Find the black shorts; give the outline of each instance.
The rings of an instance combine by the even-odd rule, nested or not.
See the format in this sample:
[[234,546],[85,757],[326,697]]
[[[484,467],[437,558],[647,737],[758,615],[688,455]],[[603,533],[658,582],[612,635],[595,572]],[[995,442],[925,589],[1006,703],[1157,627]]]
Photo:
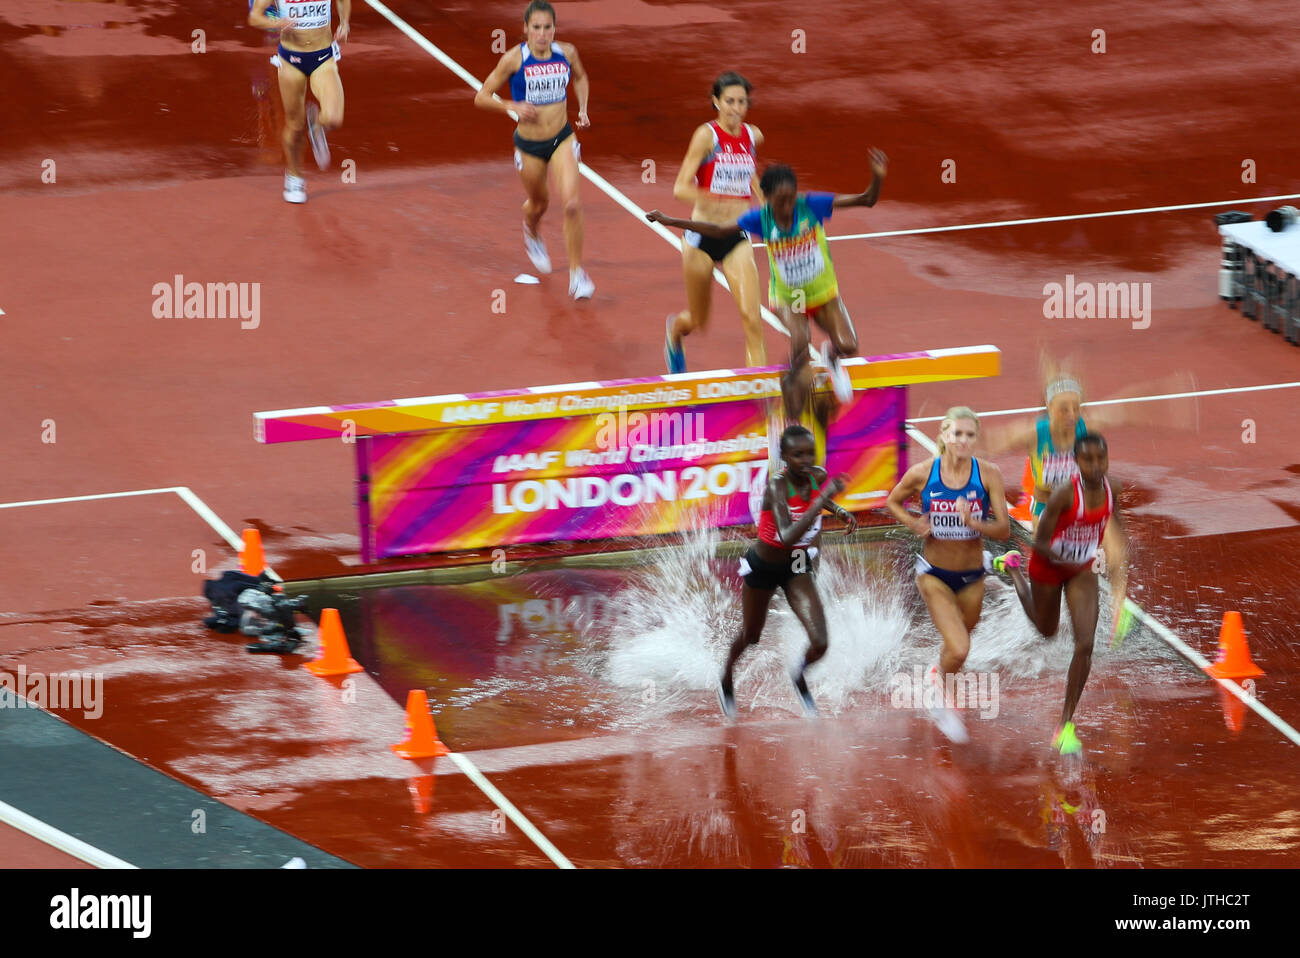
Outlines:
[[[814,548],[792,550],[789,557],[779,562],[769,562],[758,557],[756,547],[752,546],[741,561],[740,572],[744,582],[753,589],[771,591],[784,586],[796,576],[812,574],[818,549]],[[796,564],[803,571],[796,571]]]
[[692,231],[686,231],[684,235],[685,241],[708,255],[715,263],[721,263],[729,253],[748,238],[744,232],[738,231],[734,234],[722,239],[707,237]]
[[[575,132],[567,121],[565,125],[554,137],[536,141],[522,138],[517,131],[514,135],[514,143],[518,152],[535,156],[548,163],[561,144]],[[574,150],[578,156],[578,147],[575,139]],[[522,161],[517,156],[517,165],[522,166]]]

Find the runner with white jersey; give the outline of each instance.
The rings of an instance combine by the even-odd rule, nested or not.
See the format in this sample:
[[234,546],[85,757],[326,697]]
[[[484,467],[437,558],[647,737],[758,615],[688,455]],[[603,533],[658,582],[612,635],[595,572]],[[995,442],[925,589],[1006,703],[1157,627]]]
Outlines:
[[[506,52],[476,95],[475,106],[496,112],[513,113],[518,117],[514,156],[527,196],[523,209],[523,230],[526,253],[539,273],[550,274],[551,261],[538,231],[541,219],[549,205],[548,173],[553,173],[564,211],[564,235],[570,273],[569,293],[575,300],[591,298],[596,287],[583,268],[584,220],[580,197],[580,147],[567,117],[567,90],[571,81],[578,99],[577,128],[583,129],[591,126],[587,111],[589,80],[573,44],[555,42],[555,11],[549,3],[535,0],[525,10],[526,41]],[[508,82],[512,99],[502,102],[493,94]]]
[[[281,39],[277,52],[281,95],[286,118],[282,139],[286,162],[283,196],[286,201],[297,204],[306,203],[307,197],[301,165],[305,129],[309,136],[317,165],[323,171],[329,167],[330,158],[326,132],[340,127],[344,113],[344,94],[337,63],[341,56],[339,45],[347,40],[350,30],[351,0],[253,0],[248,19],[250,25],[262,30],[279,30]],[[338,5],[339,27],[331,33],[332,6],[335,1]],[[317,102],[307,104],[306,95],[309,88]]]

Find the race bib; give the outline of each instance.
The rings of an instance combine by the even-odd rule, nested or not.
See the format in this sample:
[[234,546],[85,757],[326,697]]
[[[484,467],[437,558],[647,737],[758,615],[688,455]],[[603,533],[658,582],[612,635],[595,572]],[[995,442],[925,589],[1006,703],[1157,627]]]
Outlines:
[[526,91],[526,102],[536,105],[542,105],[559,102],[565,100],[570,67],[564,63],[528,63],[524,68],[524,75]]
[[809,236],[788,244],[783,244],[773,252],[779,274],[785,285],[792,288],[809,284],[825,271],[825,262],[821,252],[820,246],[815,237]]
[[1082,565],[1091,561],[1098,549],[1102,531],[1098,525],[1075,525],[1067,528],[1062,537],[1053,544],[1053,552],[1063,564]]
[[282,16],[294,21],[295,29],[307,29],[326,28],[330,26],[331,19],[330,0],[277,0]]
[[1057,452],[1046,455],[1043,465],[1043,484],[1049,488],[1071,481],[1078,473],[1078,466],[1072,452]]
[[[957,501],[931,498],[928,516],[931,534],[935,539],[946,540],[963,540],[980,538],[980,533],[965,523],[958,508]],[[968,500],[970,508],[969,512],[973,521],[983,520],[983,508],[980,499]]]
[[754,159],[747,154],[733,154],[721,153],[715,159],[710,190],[714,194],[746,198],[751,195],[751,181],[754,171]]

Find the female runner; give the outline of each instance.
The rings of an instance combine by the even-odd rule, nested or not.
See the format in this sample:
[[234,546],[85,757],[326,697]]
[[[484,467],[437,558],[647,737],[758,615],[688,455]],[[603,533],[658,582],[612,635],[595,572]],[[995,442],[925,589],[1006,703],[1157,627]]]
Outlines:
[[841,299],[822,223],[838,208],[875,205],[887,168],[887,157],[874,147],[869,153],[874,180],[864,193],[848,195],[821,193],[798,194],[795,173],[787,166],[775,164],[767,168],[760,179],[760,189],[767,202],[727,225],[674,218],[655,210],[646,215],[649,220],[725,241],[739,231],[751,234],[767,243],[771,274],[770,299],[772,308],[780,314],[790,334],[792,357],[809,349],[809,317],[830,336],[828,359],[834,390],[841,403],[852,401],[850,376],[840,363],[840,358],[857,354],[857,336]]
[[[995,465],[972,455],[980,429],[976,414],[967,407],[953,407],[943,419],[938,440],[939,455],[910,467],[888,498],[886,507],[897,520],[923,539],[922,553],[916,562],[917,587],[944,642],[938,663],[930,668],[928,696],[936,702],[930,713],[940,731],[956,743],[969,740],[963,724],[954,711],[947,677],[961,670],[970,650],[970,636],[980,617],[989,558],[981,543],[984,537],[1003,541],[1011,534],[1001,472]],[[910,497],[920,494],[922,515],[913,517],[903,505]]]
[[798,425],[787,428],[781,436],[781,449],[786,469],[771,476],[763,499],[758,527],[759,538],[741,561],[743,622],[741,632],[731,647],[719,687],[719,700],[725,716],[736,717],[733,681],[734,666],[746,648],[759,642],[771,601],[777,588],[783,589],[790,606],[809,636],[810,646],[801,665],[790,675],[806,714],[816,715],[816,708],[803,672],[826,653],[828,644],[824,610],[812,577],[820,542],[821,512],[828,509],[846,522],[846,535],[857,528],[853,515],[833,502],[833,497],[848,487],[844,477],[830,479],[823,467],[816,465],[814,439],[810,431]]
[[[596,287],[582,267],[584,223],[579,191],[580,147],[567,117],[567,89],[571,80],[578,98],[577,128],[584,129],[590,126],[587,110],[590,82],[573,44],[555,42],[555,11],[545,0],[533,0],[524,11],[527,41],[505,53],[474,98],[476,107],[502,113],[514,112],[518,118],[514,158],[527,195],[523,208],[523,231],[526,251],[535,268],[544,275],[551,272],[551,262],[537,228],[549,205],[548,174],[553,172],[564,211],[564,236],[570,271],[569,293],[575,300],[590,298]],[[504,102],[493,95],[508,80],[512,99]]]
[[[254,0],[248,18],[249,25],[265,30],[279,30],[281,38],[277,52],[280,88],[285,117],[282,141],[286,162],[283,196],[288,203],[305,204],[307,197],[301,166],[304,126],[308,131],[317,165],[322,170],[328,169],[330,156],[325,132],[341,126],[344,113],[344,94],[337,63],[341,56],[339,44],[346,41],[350,32],[351,0],[337,0],[340,26],[331,34],[331,0]],[[309,87],[319,104],[306,104],[306,94]],[[280,16],[270,16],[270,8],[275,8]]]
[[[761,199],[755,161],[756,150],[763,142],[762,132],[743,121],[749,108],[750,83],[736,72],[725,72],[713,83],[712,100],[718,118],[696,128],[674,186],[674,198],[693,205],[692,219],[718,224],[734,223],[750,206],[752,197]],[[747,366],[758,367],[767,365],[760,309],[759,281],[752,248],[745,235],[735,230],[727,239],[718,239],[687,231],[682,248],[687,309],[667,317],[665,356],[670,374],[687,371],[681,338],[706,327],[711,312],[712,276],[715,266],[722,271],[732,292],[744,326]]]

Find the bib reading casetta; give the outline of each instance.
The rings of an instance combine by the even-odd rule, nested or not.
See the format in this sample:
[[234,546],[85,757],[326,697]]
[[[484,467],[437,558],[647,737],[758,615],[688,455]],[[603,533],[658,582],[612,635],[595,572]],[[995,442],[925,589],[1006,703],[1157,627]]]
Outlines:
[[566,100],[571,68],[559,43],[551,43],[551,57],[543,61],[535,58],[525,42],[521,47],[521,68],[510,79],[512,97],[516,100],[538,105],[558,103]]

